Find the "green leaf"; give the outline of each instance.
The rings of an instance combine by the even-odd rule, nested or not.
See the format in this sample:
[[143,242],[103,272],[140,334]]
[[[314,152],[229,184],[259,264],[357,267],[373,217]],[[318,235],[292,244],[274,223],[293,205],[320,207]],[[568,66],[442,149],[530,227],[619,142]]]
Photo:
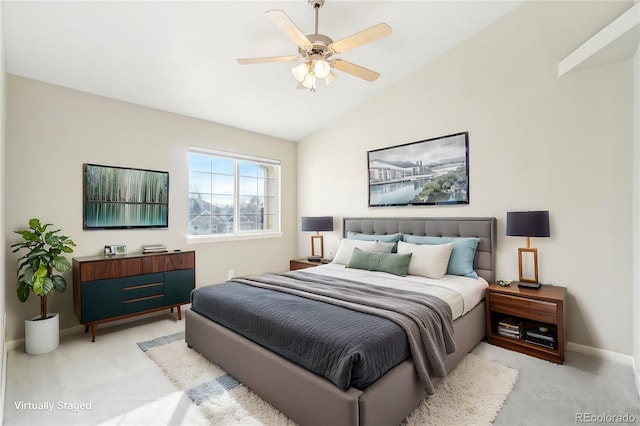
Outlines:
[[44,277],[41,292],[39,295],[42,296],[49,294],[54,288],[54,282],[51,278],[47,277]]
[[19,284],[17,290],[17,295],[18,297],[21,302],[25,302],[28,298],[30,293],[30,289],[28,285],[24,282],[19,282]]
[[45,265],[41,263],[37,270],[34,273],[34,277],[40,278],[43,277],[47,276],[47,269]]
[[34,273],[31,285],[34,293],[38,296],[44,295],[43,290],[45,278],[47,275],[47,269],[44,265],[40,265],[40,267]]
[[28,223],[30,228],[36,230],[40,230],[41,228],[40,220],[36,218],[31,218]]
[[54,269],[55,269],[60,272],[65,272],[69,271],[73,268],[72,267],[68,260],[62,256],[57,256],[52,259],[51,263]]
[[23,239],[27,241],[39,241],[39,235],[33,232],[29,231],[13,231],[16,233],[22,236]]
[[26,268],[24,272],[24,276],[23,281],[29,285],[30,286],[31,286],[34,280],[34,269],[30,266]]
[[54,275],[52,278],[54,290],[59,293],[63,293],[66,289],[66,282],[64,278],[62,276],[58,275]]

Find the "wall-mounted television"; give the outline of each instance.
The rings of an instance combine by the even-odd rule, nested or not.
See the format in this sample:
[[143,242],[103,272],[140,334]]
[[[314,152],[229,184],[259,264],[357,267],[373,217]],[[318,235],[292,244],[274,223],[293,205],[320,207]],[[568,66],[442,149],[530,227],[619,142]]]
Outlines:
[[168,206],[169,172],[91,164],[83,164],[83,229],[89,230],[106,229],[160,228],[168,228]]
[[469,204],[469,175],[468,132],[454,134],[385,148],[368,151],[369,207],[392,206]]

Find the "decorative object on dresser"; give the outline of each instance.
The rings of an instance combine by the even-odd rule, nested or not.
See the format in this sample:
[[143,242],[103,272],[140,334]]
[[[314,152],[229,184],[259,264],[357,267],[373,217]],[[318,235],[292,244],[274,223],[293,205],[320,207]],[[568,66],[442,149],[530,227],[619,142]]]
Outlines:
[[125,245],[105,245],[104,248],[104,256],[120,255],[127,254],[127,246]]
[[91,329],[92,341],[95,341],[97,325],[103,323],[155,311],[177,308],[178,319],[182,320],[181,305],[190,303],[190,293],[195,287],[195,251],[190,251],[179,252],[144,254],[131,254],[115,257],[98,256],[73,258],[73,267],[74,308],[76,315],[87,331]]
[[385,148],[368,151],[368,156],[369,207],[392,206],[469,204],[469,178],[468,131]]
[[566,288],[559,286],[543,285],[538,289],[531,289],[514,286],[506,287],[501,286],[496,283],[489,286],[486,290],[486,327],[487,339],[489,343],[557,363],[563,363],[566,344],[565,326],[566,322],[565,310],[566,298]]
[[17,296],[21,302],[26,302],[31,292],[40,298],[40,316],[25,321],[25,351],[30,354],[44,354],[57,348],[59,344],[59,317],[57,313],[49,314],[47,310],[48,297],[52,290],[62,294],[66,289],[66,281],[62,275],[54,274],[54,272],[66,272],[71,270],[71,265],[62,253],[72,253],[76,244],[67,236],[58,234],[61,229],[47,230],[53,224],[42,224],[38,218],[31,218],[28,223],[29,230],[13,231],[22,236],[22,241],[11,245],[11,252],[15,253],[23,249],[28,251],[18,261],[17,277],[18,281]]
[[316,266],[323,264],[322,261],[318,260],[309,260],[305,258],[300,258],[302,259],[291,259],[290,262],[290,270],[293,270],[304,269]]
[[144,245],[142,246],[142,250],[143,254],[152,253],[156,253],[167,252],[166,246],[162,244],[155,244],[151,245]]
[[323,236],[320,235],[320,231],[333,231],[333,216],[324,216],[322,217],[301,217],[301,230],[304,232],[316,232],[316,235],[311,236],[311,256],[306,259],[311,261],[320,261],[324,256]]
[[506,236],[522,236],[526,237],[526,248],[518,248],[519,285],[520,287],[539,288],[540,286],[538,275],[538,253],[536,248],[531,247],[530,242],[530,237],[550,237],[549,222],[549,211],[524,211],[520,212],[507,212]]

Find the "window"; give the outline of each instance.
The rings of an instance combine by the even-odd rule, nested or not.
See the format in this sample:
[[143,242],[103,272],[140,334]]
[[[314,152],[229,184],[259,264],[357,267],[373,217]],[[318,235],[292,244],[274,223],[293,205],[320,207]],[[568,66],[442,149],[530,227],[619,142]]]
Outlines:
[[192,148],[189,153],[189,236],[235,236],[240,235],[280,233],[280,161],[202,150]]

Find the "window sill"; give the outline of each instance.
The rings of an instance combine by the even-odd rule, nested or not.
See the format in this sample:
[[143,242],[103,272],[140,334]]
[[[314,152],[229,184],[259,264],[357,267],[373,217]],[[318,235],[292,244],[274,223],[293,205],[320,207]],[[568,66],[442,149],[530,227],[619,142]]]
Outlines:
[[218,236],[208,235],[199,236],[193,235],[187,237],[187,244],[215,243],[220,242],[235,241],[252,240],[272,238],[280,238],[283,236],[282,232],[273,232],[269,233],[253,233],[229,235],[222,235]]

